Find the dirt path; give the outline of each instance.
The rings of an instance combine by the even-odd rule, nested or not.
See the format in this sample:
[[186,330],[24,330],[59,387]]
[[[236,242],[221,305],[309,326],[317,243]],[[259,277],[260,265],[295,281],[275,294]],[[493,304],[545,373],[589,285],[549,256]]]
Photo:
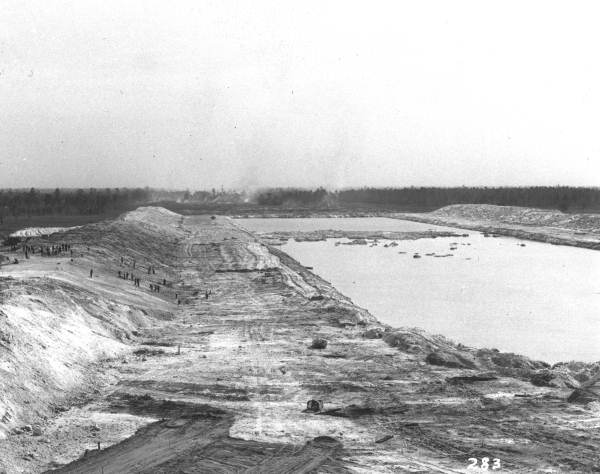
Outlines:
[[[130,352],[107,359],[98,370],[109,377],[83,404],[47,420],[38,438],[25,434],[7,438],[13,452],[34,454],[17,472],[38,472],[57,467],[59,472],[290,472],[466,472],[470,457],[500,459],[505,472],[540,471],[544,469],[589,472],[599,468],[597,454],[600,443],[600,414],[589,408],[566,404],[569,389],[535,386],[525,379],[499,374],[487,381],[452,383],[450,377],[473,375],[477,370],[436,366],[426,363],[425,342],[402,348],[362,336],[368,328],[384,328],[319,278],[277,250],[264,247],[250,234],[240,231],[226,219],[197,216],[177,219],[148,210],[141,214],[116,223],[109,229],[94,227],[75,230],[72,238],[84,235],[95,243],[74,269],[93,261],[98,267],[98,285],[111,285],[114,300],[125,297],[132,303],[151,297],[168,310],[169,317],[155,318],[138,329]],[[138,264],[148,262],[160,270],[148,278],[158,281],[169,274],[173,285],[153,294],[146,287],[136,288],[112,276],[120,268],[119,255],[129,252],[133,246]],[[324,400],[323,414],[305,413],[307,400]],[[310,349],[311,340],[321,336],[329,342],[325,350]],[[417,342],[420,333],[407,331],[406,336]],[[175,292],[184,302],[176,305]],[[88,420],[96,419],[97,430]]]

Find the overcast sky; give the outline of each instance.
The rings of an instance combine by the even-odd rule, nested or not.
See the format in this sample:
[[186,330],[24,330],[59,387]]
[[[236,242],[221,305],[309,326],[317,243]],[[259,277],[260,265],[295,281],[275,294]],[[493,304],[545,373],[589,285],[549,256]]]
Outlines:
[[547,185],[599,185],[600,172],[600,35],[598,2],[504,1],[295,1],[110,1],[0,0],[0,187],[82,187],[151,186],[198,189],[214,187],[274,186]]

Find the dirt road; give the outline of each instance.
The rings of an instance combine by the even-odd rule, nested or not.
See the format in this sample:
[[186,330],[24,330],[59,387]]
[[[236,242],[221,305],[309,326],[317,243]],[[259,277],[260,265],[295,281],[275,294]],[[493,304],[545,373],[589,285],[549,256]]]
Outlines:
[[[62,403],[60,412],[36,403],[37,417],[23,404],[5,440],[0,442],[0,461],[7,472],[145,472],[467,472],[470,458],[498,460],[505,472],[589,472],[599,469],[600,413],[595,407],[567,404],[570,387],[533,386],[522,369],[502,368],[477,378],[483,371],[482,354],[416,330],[391,331],[339,293],[333,287],[278,250],[268,247],[226,219],[206,216],[182,217],[160,209],[144,208],[111,222],[91,225],[47,237],[51,240],[77,243],[77,257],[58,273],[51,258],[34,256],[22,264],[3,267],[4,283],[12,294],[2,303],[23,301],[19,284],[43,274],[51,286],[59,283],[94,299],[94,306],[119,307],[124,317],[138,310],[138,321],[120,324],[126,337],[100,361],[83,363],[91,377],[77,393],[77,379],[69,390],[81,396]],[[426,362],[433,348],[476,359],[472,366],[447,367]],[[117,277],[118,270],[137,272],[143,279],[140,287]],[[308,399],[323,400],[321,413],[305,412]],[[311,341],[318,336],[329,341],[326,349],[311,349]],[[38,434],[18,429],[26,421],[39,428]],[[364,337],[369,328],[378,336],[394,334],[394,342],[388,337]],[[90,266],[96,268],[94,278],[83,277]],[[160,293],[149,291],[148,283],[161,285]],[[55,363],[73,363],[63,353]],[[113,324],[108,313],[102,328]],[[511,359],[526,367],[526,359]],[[101,339],[114,338],[108,330]],[[55,406],[57,394],[47,404]]]

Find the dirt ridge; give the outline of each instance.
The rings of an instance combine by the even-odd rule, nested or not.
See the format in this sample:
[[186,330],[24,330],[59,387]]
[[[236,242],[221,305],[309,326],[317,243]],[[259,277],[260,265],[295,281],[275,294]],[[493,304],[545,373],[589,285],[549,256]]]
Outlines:
[[600,214],[568,214],[557,211],[509,206],[464,204],[447,206],[429,213],[391,213],[389,217],[445,226],[451,226],[493,234],[501,235],[559,245],[573,246],[595,250],[600,250]]
[[[141,208],[118,219],[29,240],[33,245],[71,241],[76,249],[72,263],[68,256],[44,257],[34,255],[21,264],[3,268],[7,294],[21,305],[29,298],[44,299],[51,291],[35,293],[27,279],[44,277],[53,285],[64,285],[98,313],[84,316],[118,328],[116,315],[123,313],[123,351],[117,351],[97,366],[89,365],[89,385],[79,385],[89,397],[79,404],[67,402],[63,411],[39,420],[40,435],[12,432],[0,446],[0,462],[8,472],[40,472],[57,467],[62,472],[209,472],[463,472],[470,457],[499,458],[508,471],[548,469],[587,472],[600,468],[596,456],[600,441],[595,404],[568,404],[567,399],[580,380],[572,379],[575,367],[551,367],[518,355],[465,347],[415,328],[393,329],[381,324],[322,279],[276,248],[264,245],[258,237],[237,228],[227,218],[204,216],[185,217],[159,209]],[[117,276],[118,270],[142,276],[140,288]],[[324,400],[324,411],[318,415],[306,410],[307,400]],[[315,337],[328,341],[324,349],[311,348]],[[587,377],[592,367],[577,366],[577,374]],[[149,291],[148,283],[161,286],[160,293]],[[134,307],[140,320],[128,319]],[[117,341],[117,333],[106,333],[108,340]],[[95,271],[93,279],[86,274],[92,266]]]

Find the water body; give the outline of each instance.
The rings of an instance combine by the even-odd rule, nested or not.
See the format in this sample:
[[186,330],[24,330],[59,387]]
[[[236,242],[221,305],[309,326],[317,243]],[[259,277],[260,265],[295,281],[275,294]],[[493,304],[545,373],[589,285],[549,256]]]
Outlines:
[[[397,241],[398,246],[385,248],[382,240],[377,247],[353,245],[335,245],[336,239],[318,242],[288,242],[282,249],[332,284],[359,305],[367,309],[381,321],[396,327],[405,326],[419,327],[474,347],[492,347],[551,362],[571,360],[600,361],[600,252],[591,250],[506,238],[486,238],[479,232],[465,231],[471,235],[466,238],[421,239],[414,241]],[[381,218],[331,219],[245,219],[242,226],[255,231],[334,229],[353,230],[413,230],[436,229],[433,225]],[[441,258],[425,255],[429,253],[453,255]],[[412,258],[417,252],[422,258]]]
[[253,232],[277,232],[329,230],[356,231],[394,231],[415,232],[431,230],[443,230],[456,231],[456,229],[452,228],[417,222],[387,218],[374,217],[372,218],[245,218],[235,219],[236,224],[240,225],[246,229]]

